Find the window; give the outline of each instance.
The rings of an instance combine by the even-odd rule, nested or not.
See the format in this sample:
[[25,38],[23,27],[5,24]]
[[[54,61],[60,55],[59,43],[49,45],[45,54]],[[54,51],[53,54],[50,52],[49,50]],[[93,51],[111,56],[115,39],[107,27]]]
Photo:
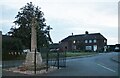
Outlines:
[[92,43],[92,40],[89,40],[89,43]]
[[93,42],[96,43],[98,41],[94,39]]
[[88,40],[85,40],[85,43],[88,43]]
[[92,46],[86,46],[86,50],[92,50]]
[[104,40],[104,44],[105,43],[108,41]]
[[76,43],[75,39],[73,42],[74,43]]

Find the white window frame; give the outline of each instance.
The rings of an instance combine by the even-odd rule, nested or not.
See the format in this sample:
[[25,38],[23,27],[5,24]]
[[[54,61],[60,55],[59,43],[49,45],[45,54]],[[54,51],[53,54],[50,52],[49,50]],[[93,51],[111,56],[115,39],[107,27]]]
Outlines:
[[105,43],[108,41],[104,40],[104,44]]
[[92,46],[86,46],[85,49],[88,50],[92,50]]
[[76,43],[75,39],[73,42],[74,43]]
[[92,43],[92,40],[89,40],[89,43]]
[[88,43],[88,40],[85,40],[85,43]]
[[95,43],[98,41],[95,39],[92,41]]

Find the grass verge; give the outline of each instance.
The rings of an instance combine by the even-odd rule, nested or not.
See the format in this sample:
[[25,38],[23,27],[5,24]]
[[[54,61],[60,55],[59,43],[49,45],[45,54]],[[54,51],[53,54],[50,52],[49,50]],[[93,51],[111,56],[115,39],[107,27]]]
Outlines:
[[81,56],[91,55],[98,54],[95,52],[66,52],[66,57],[70,57]]

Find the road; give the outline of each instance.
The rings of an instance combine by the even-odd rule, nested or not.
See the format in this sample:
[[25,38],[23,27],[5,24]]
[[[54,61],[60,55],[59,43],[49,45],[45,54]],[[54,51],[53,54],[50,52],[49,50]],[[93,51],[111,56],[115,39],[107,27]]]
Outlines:
[[[72,59],[67,59],[67,67],[65,68],[60,69],[49,73],[42,75],[45,76],[118,76],[118,63],[112,60],[111,58],[118,55],[117,54],[116,52],[112,52],[110,53],[101,53],[95,56],[89,57],[80,58]],[[22,74],[17,74],[9,72],[5,72],[4,70],[3,75],[20,75]]]
[[56,72],[52,72],[46,75],[51,76],[118,76],[118,63],[111,60],[112,57],[116,56],[117,53],[111,52],[113,53],[102,53],[96,56],[83,58],[71,59],[67,60],[67,68],[59,70]]

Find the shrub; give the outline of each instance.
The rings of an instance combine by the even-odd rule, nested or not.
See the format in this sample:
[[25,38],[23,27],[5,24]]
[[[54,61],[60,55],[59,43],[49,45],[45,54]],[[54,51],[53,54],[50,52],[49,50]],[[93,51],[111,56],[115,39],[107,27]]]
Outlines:
[[[22,52],[22,44],[20,39],[8,36],[7,37],[6,35],[2,37],[2,58],[3,60],[8,59],[13,59],[19,56],[21,55],[18,55],[18,52]],[[12,53],[16,52],[16,56],[15,54],[14,56],[9,54],[10,52],[14,52]]]

